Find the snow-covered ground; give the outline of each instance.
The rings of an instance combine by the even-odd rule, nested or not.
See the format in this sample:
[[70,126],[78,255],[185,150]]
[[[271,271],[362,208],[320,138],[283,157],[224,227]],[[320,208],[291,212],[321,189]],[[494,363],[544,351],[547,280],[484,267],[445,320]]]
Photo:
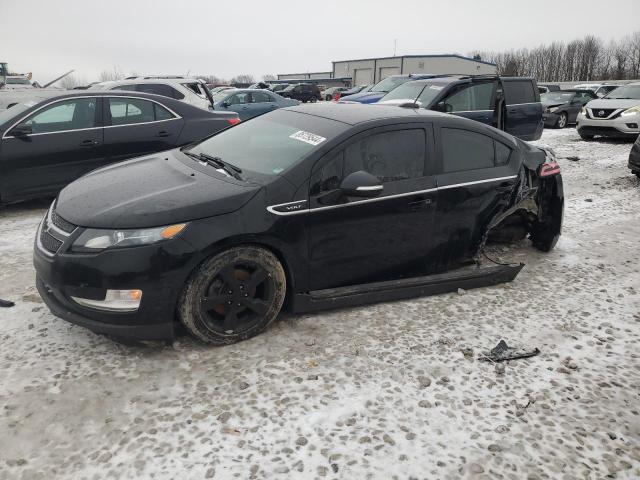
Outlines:
[[[514,283],[484,289],[310,315],[286,317],[261,336],[229,347],[213,348],[183,336],[173,346],[131,347],[120,345],[53,317],[35,294],[31,258],[33,232],[48,203],[40,202],[0,209],[0,298],[16,300],[16,307],[0,310],[0,479],[95,479],[310,478],[455,479],[462,477],[519,479],[640,478],[640,183],[626,168],[630,143],[581,141],[573,129],[545,132],[541,142],[553,147],[559,155],[567,195],[564,233],[553,253],[541,254],[527,243],[496,249],[499,258],[527,263]],[[540,356],[507,363],[504,374],[477,356],[501,340],[541,348]]]

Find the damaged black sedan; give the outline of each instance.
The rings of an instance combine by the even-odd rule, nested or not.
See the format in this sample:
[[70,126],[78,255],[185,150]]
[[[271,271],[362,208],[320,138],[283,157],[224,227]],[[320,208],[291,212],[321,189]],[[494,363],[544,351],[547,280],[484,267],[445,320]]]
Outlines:
[[552,250],[560,235],[563,211],[563,191],[560,170],[551,151],[542,150],[491,127],[467,119],[425,110],[352,104],[327,104],[295,107],[279,110],[227,129],[195,145],[143,157],[97,170],[63,189],[38,229],[34,253],[38,291],[55,315],[100,333],[140,339],[173,339],[176,321],[197,337],[212,344],[227,344],[253,336],[266,328],[284,307],[299,312],[486,286],[514,279],[522,265],[479,267],[473,263],[490,234],[499,234],[502,228],[528,235],[537,249]]

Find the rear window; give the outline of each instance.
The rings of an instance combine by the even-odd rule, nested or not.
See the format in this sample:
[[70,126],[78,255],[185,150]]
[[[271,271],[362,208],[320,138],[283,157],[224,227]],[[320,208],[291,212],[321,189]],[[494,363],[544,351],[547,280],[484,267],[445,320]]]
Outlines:
[[530,80],[516,80],[512,81],[503,81],[503,86],[507,105],[521,104],[528,103],[532,103],[537,101],[533,84]]

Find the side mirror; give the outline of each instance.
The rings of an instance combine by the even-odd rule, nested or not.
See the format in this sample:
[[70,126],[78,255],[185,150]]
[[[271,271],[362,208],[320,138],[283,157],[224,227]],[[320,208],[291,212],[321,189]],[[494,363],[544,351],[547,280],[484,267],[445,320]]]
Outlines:
[[453,111],[453,107],[449,104],[444,101],[441,101],[436,104],[436,106],[435,110],[446,113],[449,113]]
[[344,196],[353,197],[360,197],[369,198],[378,196],[383,190],[383,186],[378,179],[378,178],[367,172],[362,170],[350,174],[344,179],[340,185],[340,190]]
[[29,125],[23,124],[17,126],[12,129],[9,133],[10,136],[19,137],[24,137],[33,133],[32,127]]
[[221,104],[222,107],[224,108],[228,108],[230,105],[228,101],[223,101]]

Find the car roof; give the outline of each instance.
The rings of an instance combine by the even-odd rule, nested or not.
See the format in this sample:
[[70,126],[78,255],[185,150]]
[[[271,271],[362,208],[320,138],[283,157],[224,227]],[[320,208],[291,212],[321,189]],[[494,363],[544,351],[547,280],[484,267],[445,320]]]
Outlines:
[[144,83],[151,84],[166,83],[164,84],[180,85],[184,83],[188,83],[193,82],[201,83],[200,79],[194,78],[165,78],[153,77],[151,78],[139,78],[131,79],[115,80],[100,82],[96,85],[107,86],[120,85],[139,84]]
[[409,118],[413,117],[417,119],[423,120],[427,117],[442,117],[451,118],[451,115],[424,109],[416,109],[393,106],[375,105],[371,105],[356,103],[346,103],[324,102],[307,105],[300,105],[286,108],[286,110],[302,113],[341,122],[352,126],[362,123],[378,120],[397,118]]
[[170,105],[172,109],[180,108],[185,106],[201,110],[197,107],[194,107],[187,103],[164,96],[134,91],[122,91],[112,90],[108,91],[102,90],[76,90],[72,91],[67,91],[63,94],[49,97],[43,99],[37,104],[67,98],[90,97],[129,97],[144,98],[166,104]]

